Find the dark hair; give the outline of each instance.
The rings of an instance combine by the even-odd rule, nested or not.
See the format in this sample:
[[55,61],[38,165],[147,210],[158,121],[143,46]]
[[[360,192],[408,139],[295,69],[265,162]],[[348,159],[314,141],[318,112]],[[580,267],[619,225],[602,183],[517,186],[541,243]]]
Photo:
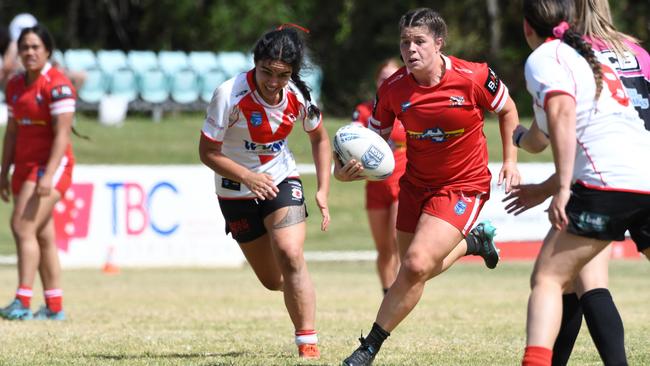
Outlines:
[[51,58],[52,53],[55,48],[53,37],[45,26],[39,23],[31,27],[24,28],[21,32],[19,37],[17,41],[17,45],[20,46],[25,36],[30,33],[34,33],[40,38],[44,45]]
[[553,28],[564,21],[571,25],[564,33],[560,41],[562,41],[576,50],[581,56],[585,58],[592,70],[596,85],[596,93],[595,98],[598,99],[602,90],[602,84],[603,76],[600,63],[597,58],[590,44],[583,39],[583,35],[574,28],[573,24],[575,17],[575,0],[524,0],[523,5],[523,11],[524,17],[528,23],[539,36],[545,38],[550,37],[554,37]]
[[[305,45],[295,28],[288,28],[280,27],[280,29],[275,29],[264,34],[257,42],[253,50],[254,62],[266,60],[278,60],[290,65],[292,69],[291,79],[306,99],[307,101],[311,102],[310,88],[306,84],[300,77],[300,72],[303,66],[305,51]],[[310,118],[320,115],[320,110],[314,105],[310,103],[307,111]]]
[[10,34],[7,27],[1,26],[0,27],[0,56],[4,55],[7,49],[10,42]]
[[399,25],[399,31],[402,32],[404,28],[415,27],[420,27],[422,26],[428,28],[434,37],[441,37],[444,45],[447,35],[447,27],[445,21],[439,13],[430,8],[418,8],[409,11],[400,18]]

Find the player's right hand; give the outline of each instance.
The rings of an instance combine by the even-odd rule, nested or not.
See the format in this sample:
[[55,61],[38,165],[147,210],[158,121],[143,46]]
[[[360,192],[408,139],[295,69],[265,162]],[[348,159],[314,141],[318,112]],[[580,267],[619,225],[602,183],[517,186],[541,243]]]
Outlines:
[[258,199],[264,200],[269,199],[269,200],[274,199],[279,191],[278,187],[274,183],[273,179],[270,175],[263,173],[259,173],[249,172],[249,174],[243,179],[243,183],[255,194]]
[[345,182],[352,181],[361,180],[365,178],[361,175],[364,169],[362,164],[356,160],[352,158],[347,164],[343,165],[338,155],[334,152],[334,176],[337,180]]

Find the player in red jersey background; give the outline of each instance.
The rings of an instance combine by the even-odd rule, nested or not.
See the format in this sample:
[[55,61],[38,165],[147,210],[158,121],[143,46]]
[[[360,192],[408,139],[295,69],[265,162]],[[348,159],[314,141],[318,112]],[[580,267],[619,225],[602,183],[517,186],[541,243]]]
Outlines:
[[366,338],[361,338],[361,346],[342,363],[349,366],[370,365],[390,332],[409,314],[421,297],[426,281],[439,274],[478,244],[469,232],[489,194],[491,175],[487,167],[487,145],[483,132],[484,114],[486,110],[497,114],[500,123],[503,149],[503,166],[499,174],[499,184],[505,182],[505,190],[509,191],[511,185],[519,183],[520,177],[516,167],[517,151],[510,137],[518,121],[516,108],[505,86],[487,65],[469,62],[440,53],[447,33],[446,23],[438,13],[427,7],[408,11],[400,20],[400,54],[406,66],[384,82],[379,91],[369,127],[387,138],[392,131],[395,119],[401,121],[407,132],[407,168],[401,180],[397,221],[397,236],[402,262],[396,280],[384,298],[372,328]]
[[[0,196],[6,203],[13,193],[14,207],[11,218],[11,227],[16,242],[18,258],[19,285],[15,300],[0,312],[3,317],[10,319],[44,319],[63,320],[65,316],[62,307],[62,293],[60,281],[60,266],[55,239],[52,211],[55,204],[70,186],[74,161],[70,139],[75,108],[76,92],[69,80],[48,62],[54,47],[52,37],[44,26],[38,24],[22,31],[18,40],[18,52],[26,72],[14,76],[9,82],[6,89],[9,119],[5,133],[0,178]],[[33,315],[30,309],[33,283],[38,269],[44,289],[46,305]],[[10,185],[8,173],[12,164],[14,168]]]

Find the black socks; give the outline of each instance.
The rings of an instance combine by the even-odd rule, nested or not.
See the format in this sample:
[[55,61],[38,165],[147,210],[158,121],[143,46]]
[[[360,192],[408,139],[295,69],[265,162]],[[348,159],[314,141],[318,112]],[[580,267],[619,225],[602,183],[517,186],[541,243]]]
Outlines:
[[382,328],[375,322],[373,325],[371,330],[365,338],[365,341],[375,349],[375,352],[379,350],[381,346],[390,334],[390,333],[386,331]]
[[561,327],[553,348],[552,365],[555,366],[565,366],[567,363],[572,351],[575,342],[580,330],[582,322],[582,310],[576,293],[572,293],[568,294],[564,294],[562,298],[563,312]]
[[624,343],[624,330],[621,318],[608,289],[604,288],[597,288],[587,292],[580,298],[580,302],[589,331],[603,362],[606,366],[621,365],[627,365]]

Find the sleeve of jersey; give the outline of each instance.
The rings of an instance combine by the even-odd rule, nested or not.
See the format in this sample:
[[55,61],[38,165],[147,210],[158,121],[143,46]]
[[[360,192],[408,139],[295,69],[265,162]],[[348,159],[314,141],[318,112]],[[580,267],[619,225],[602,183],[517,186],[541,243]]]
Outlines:
[[76,92],[74,88],[68,80],[64,80],[61,78],[55,78],[51,84],[49,92],[50,103],[49,106],[51,115],[58,115],[66,113],[74,113],[76,108]]
[[569,95],[575,99],[575,94],[576,86],[571,75],[568,75],[564,68],[555,59],[539,57],[527,59],[525,67],[525,76],[527,89],[533,98],[536,104],[544,108],[547,100],[547,95],[559,93]]
[[228,126],[228,122],[230,114],[230,88],[219,87],[215,92],[206,110],[206,115],[202,129],[202,134],[210,140],[219,143],[223,142],[224,137]]
[[481,68],[477,73],[477,85],[475,88],[476,97],[479,104],[486,109],[497,113],[501,111],[508,99],[509,95],[508,89],[493,70],[486,64],[481,64]]
[[389,105],[389,101],[384,92],[386,88],[380,88],[380,89],[375,99],[372,115],[368,118],[367,128],[386,138],[391,134],[393,128],[393,124],[396,117]]
[[301,113],[303,120],[303,129],[307,132],[311,132],[317,129],[321,125],[322,121],[322,112],[315,115],[310,118],[308,111],[309,106],[313,105],[316,106],[315,102],[305,101],[307,105],[301,108]]

